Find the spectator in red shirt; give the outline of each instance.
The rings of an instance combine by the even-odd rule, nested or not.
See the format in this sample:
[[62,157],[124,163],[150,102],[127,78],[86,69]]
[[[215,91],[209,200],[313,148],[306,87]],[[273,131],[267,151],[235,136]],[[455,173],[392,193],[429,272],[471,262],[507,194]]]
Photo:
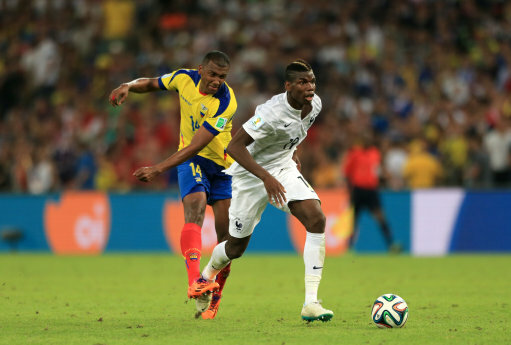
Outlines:
[[360,213],[365,207],[369,210],[378,223],[380,227],[388,249],[392,252],[401,252],[401,246],[394,242],[391,230],[386,219],[381,206],[379,191],[379,178],[381,159],[381,155],[379,149],[374,145],[372,136],[366,132],[360,138],[360,143],[355,144],[347,153],[343,167],[343,171],[349,187],[350,193],[351,203],[354,209],[354,223],[353,232],[350,241],[350,248],[354,245],[358,235],[358,229],[357,224]]

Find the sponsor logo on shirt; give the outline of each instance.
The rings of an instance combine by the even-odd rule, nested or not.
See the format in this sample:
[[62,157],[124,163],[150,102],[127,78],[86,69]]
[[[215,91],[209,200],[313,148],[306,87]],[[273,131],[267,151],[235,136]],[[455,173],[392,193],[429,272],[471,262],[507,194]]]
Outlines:
[[264,122],[264,120],[258,115],[254,115],[249,121],[252,127],[252,129],[256,130],[261,127]]
[[187,100],[184,96],[180,94],[180,98],[186,103],[191,106],[192,104],[191,102]]
[[218,118],[216,123],[215,126],[218,129],[224,129],[227,123],[227,119],[225,118]]

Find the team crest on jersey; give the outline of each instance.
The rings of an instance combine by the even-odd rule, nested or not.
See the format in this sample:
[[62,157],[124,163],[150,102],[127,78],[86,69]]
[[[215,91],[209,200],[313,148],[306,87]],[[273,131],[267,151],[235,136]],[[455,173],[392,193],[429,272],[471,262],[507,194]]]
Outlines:
[[200,113],[201,117],[204,117],[208,110],[207,106],[206,108],[203,104],[201,104],[201,108]]
[[252,129],[256,130],[260,128],[264,122],[264,120],[259,116],[261,115],[254,115],[249,121],[252,127]]
[[215,126],[218,129],[224,129],[227,123],[227,119],[225,118],[218,118],[216,123]]
[[195,252],[191,252],[193,253],[188,254],[188,258],[192,261],[197,261],[199,258],[199,253]]

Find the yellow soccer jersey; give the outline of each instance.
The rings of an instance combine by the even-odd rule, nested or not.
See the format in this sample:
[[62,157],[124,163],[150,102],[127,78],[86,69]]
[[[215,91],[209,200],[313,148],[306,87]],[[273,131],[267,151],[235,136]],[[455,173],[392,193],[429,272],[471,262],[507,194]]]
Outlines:
[[159,85],[162,90],[174,90],[178,92],[180,100],[181,115],[180,126],[180,139],[179,150],[189,145],[197,130],[202,126],[216,136],[213,139],[198,155],[211,160],[217,164],[227,168],[232,164],[233,160],[226,152],[227,146],[231,140],[232,118],[237,108],[237,104],[233,90],[224,82],[215,95],[203,94],[199,91],[201,77],[196,69],[180,69],[168,74],[164,75],[159,78]]

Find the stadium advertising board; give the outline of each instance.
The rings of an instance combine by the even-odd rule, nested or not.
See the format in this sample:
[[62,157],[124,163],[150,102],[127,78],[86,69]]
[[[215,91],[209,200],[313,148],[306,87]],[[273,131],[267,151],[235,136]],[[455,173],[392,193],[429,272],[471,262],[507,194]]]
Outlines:
[[[183,209],[177,193],[152,193],[106,194],[98,192],[68,192],[57,195],[36,196],[0,194],[0,251],[18,250],[23,251],[51,251],[57,254],[95,255],[115,251],[159,251],[180,254],[179,246],[180,232],[183,225]],[[511,228],[507,205],[511,205],[511,192],[479,192],[456,189],[439,189],[408,192],[382,192],[382,204],[390,226],[398,242],[402,244],[405,251],[418,256],[436,256],[459,252],[511,252]],[[291,216],[268,205],[248,248],[250,252],[302,252],[305,234],[303,227]],[[326,255],[341,255],[347,251],[347,241],[352,229],[353,217],[346,191],[341,189],[318,191],[327,220],[326,229]],[[359,253],[383,252],[387,249],[377,225],[368,212],[363,212],[359,220],[360,232],[354,250]],[[202,232],[204,254],[209,254],[216,242],[212,209],[208,206]],[[11,233],[20,234],[16,240],[9,240]]]

